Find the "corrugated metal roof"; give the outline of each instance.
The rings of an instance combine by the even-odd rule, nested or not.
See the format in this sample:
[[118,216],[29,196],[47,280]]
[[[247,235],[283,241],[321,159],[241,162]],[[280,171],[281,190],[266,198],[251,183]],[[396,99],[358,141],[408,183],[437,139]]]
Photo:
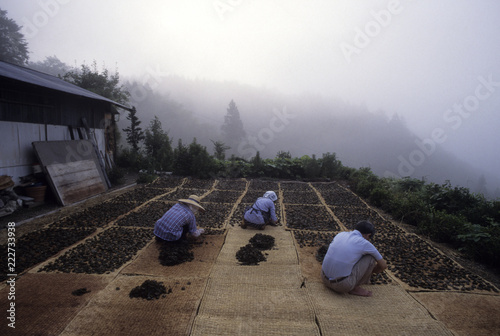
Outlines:
[[50,75],[24,67],[0,61],[0,77],[4,77],[39,86],[75,95],[108,102],[119,107],[129,110],[132,108],[126,106],[87,90],[65,81],[57,77]]

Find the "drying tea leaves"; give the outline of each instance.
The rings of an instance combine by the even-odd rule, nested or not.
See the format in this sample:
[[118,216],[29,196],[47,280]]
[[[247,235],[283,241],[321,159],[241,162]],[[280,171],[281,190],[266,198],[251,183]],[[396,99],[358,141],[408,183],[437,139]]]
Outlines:
[[172,292],[172,288],[169,288],[168,293],[166,288],[162,282],[158,282],[154,280],[146,280],[139,286],[133,288],[129,294],[129,298],[143,298],[149,300],[155,299],[159,299],[163,295],[168,294]]
[[90,291],[85,288],[79,288],[81,289],[74,290],[72,293],[72,295],[77,296],[81,296],[87,293],[88,293],[92,292]]
[[185,242],[180,242],[170,243],[166,242],[161,245],[160,250],[159,256],[160,264],[164,266],[172,266],[191,261],[194,259],[194,255],[192,251],[192,247],[189,243]]
[[252,246],[260,250],[267,250],[271,249],[274,245],[276,239],[272,236],[260,233],[256,233],[249,241]]
[[321,263],[322,263],[327,252],[329,247],[329,245],[324,245],[319,248],[318,249],[316,255],[316,260]]
[[266,261],[266,257],[264,255],[261,251],[250,244],[246,244],[248,245],[242,247],[238,250],[236,254],[236,258],[240,261],[242,265],[258,265],[258,263],[262,261]]

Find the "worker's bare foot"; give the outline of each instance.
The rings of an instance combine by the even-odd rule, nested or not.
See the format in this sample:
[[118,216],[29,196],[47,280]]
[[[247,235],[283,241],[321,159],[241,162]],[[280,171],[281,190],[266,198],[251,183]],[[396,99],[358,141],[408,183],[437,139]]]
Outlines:
[[351,292],[350,290],[349,294],[354,295],[369,297],[373,296],[372,295],[372,292],[365,289],[361,287],[355,287]]

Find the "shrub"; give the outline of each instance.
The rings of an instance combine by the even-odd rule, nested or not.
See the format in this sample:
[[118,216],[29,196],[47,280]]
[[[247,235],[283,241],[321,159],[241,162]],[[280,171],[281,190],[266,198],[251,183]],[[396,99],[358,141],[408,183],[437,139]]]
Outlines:
[[108,177],[112,185],[116,185],[121,183],[125,174],[124,175],[124,170],[116,166],[115,166],[109,171],[108,172]]
[[124,168],[131,168],[139,170],[140,169],[145,168],[144,159],[140,152],[138,152],[134,150],[127,149],[123,149],[118,152],[116,159],[116,164],[121,167]]
[[465,227],[464,233],[456,236],[461,245],[459,249],[461,251],[468,257],[479,262],[493,266],[500,269],[500,261],[498,257],[500,253],[500,224],[495,222],[491,222],[490,225],[486,226],[468,223]]
[[459,247],[459,243],[458,236],[465,233],[469,224],[463,216],[459,215],[450,214],[444,211],[436,210],[431,213],[430,219],[419,222],[418,227],[420,232],[427,235],[432,239],[438,242],[449,243],[455,247]]
[[388,211],[390,212],[394,219],[398,220],[403,221],[411,225],[417,226],[421,222],[429,221],[430,211],[428,204],[417,194],[408,194],[397,194],[392,197],[388,206],[389,207]]
[[385,210],[388,208],[391,201],[392,195],[390,191],[386,188],[379,186],[378,186],[373,189],[370,192],[369,200],[371,204],[375,205],[374,206],[383,208]]
[[154,174],[146,173],[141,173],[143,172],[139,173],[139,174],[136,182],[139,184],[147,184],[153,182],[158,176]]

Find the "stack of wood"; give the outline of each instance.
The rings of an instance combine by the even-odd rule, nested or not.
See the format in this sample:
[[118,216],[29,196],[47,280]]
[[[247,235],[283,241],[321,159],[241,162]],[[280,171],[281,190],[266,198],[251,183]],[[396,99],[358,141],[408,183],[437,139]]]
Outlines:
[[4,176],[0,176],[0,217],[5,216],[15,211],[18,207],[22,205],[21,199],[20,201],[18,195],[12,190],[15,184],[10,176],[2,175]]
[[2,191],[9,188],[12,188],[15,184],[10,176],[4,175],[2,176],[0,176],[0,191]]

